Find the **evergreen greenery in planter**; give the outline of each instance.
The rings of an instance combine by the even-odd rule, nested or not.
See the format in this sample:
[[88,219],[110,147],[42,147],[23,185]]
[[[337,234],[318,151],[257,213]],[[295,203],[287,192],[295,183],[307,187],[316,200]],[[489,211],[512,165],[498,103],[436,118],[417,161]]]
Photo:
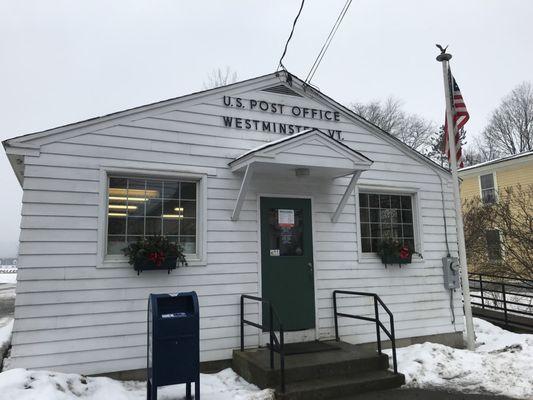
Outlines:
[[133,265],[138,274],[144,270],[168,270],[168,274],[173,269],[179,266],[187,265],[186,259],[183,253],[183,249],[179,244],[171,242],[164,236],[149,236],[129,244],[126,248],[122,249],[125,255],[129,257],[129,264]]
[[396,239],[390,238],[385,238],[378,243],[378,254],[385,265],[386,268],[388,264],[397,264],[401,267],[402,264],[406,264],[411,263],[413,254],[416,253],[408,244],[403,243]]

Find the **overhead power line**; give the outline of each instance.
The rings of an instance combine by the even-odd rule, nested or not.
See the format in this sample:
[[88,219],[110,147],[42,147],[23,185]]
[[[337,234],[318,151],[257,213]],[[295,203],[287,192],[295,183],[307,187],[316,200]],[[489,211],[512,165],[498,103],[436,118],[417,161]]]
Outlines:
[[313,78],[318,68],[338,29],[351,4],[352,0],[347,0],[332,28],[323,45],[310,70],[305,80],[306,83],[309,84]]
[[279,61],[278,70],[281,68],[285,70],[287,70],[286,69],[282,62],[284,57],[285,56],[287,51],[288,45],[293,35],[296,24],[301,13],[305,2],[305,0],[302,0],[300,8],[294,20],[290,34],[287,40],[281,57]]

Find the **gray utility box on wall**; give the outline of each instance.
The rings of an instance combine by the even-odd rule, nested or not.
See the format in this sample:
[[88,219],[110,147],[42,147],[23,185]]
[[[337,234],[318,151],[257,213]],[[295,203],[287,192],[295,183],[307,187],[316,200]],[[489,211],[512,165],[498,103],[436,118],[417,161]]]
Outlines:
[[442,260],[443,265],[444,281],[444,285],[446,289],[454,289],[458,288],[460,284],[459,279],[459,260],[455,257],[443,257]]
[[187,400],[191,398],[191,382],[195,383],[195,399],[200,400],[199,342],[199,306],[196,292],[188,292],[175,295],[163,294],[150,294],[148,303],[147,378],[147,400],[157,400],[157,387],[161,386],[186,383]]

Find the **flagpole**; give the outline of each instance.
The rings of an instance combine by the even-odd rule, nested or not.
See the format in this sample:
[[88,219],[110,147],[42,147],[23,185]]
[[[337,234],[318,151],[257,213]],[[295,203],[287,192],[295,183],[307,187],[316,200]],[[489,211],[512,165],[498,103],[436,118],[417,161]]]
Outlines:
[[452,110],[452,94],[448,75],[449,67],[449,61],[453,55],[443,52],[437,57],[437,61],[442,63],[446,104],[446,114],[448,131],[452,130],[452,134],[448,136],[448,141],[450,153],[450,164],[451,168],[456,219],[458,240],[459,259],[461,274],[461,281],[464,303],[464,311],[466,323],[466,343],[469,350],[475,350],[475,336],[472,315],[471,302],[469,286],[464,230],[459,187],[459,181],[457,169],[456,146],[455,140],[456,132],[456,127],[453,119]]

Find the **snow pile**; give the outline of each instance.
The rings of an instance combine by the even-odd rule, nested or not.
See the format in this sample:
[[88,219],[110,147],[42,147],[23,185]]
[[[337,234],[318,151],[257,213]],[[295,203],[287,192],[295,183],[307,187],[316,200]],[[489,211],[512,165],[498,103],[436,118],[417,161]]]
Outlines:
[[[22,369],[14,369],[0,373],[0,392],[3,400],[78,400],[82,398],[86,400],[100,400],[104,399],[123,400],[146,400],[146,383],[132,381],[122,382],[103,377],[92,378],[76,374],[55,373],[46,371],[30,371]],[[226,369],[216,374],[201,374],[201,397],[205,400],[273,400],[274,396],[270,389],[261,390],[245,381],[230,369]],[[185,398],[185,385],[173,385],[158,389],[158,399],[163,400],[180,400]]]
[[483,320],[474,318],[474,322],[476,334],[476,351],[457,349],[438,344],[428,342],[409,346],[397,350],[399,372],[404,373],[406,378],[406,387],[425,388],[432,388],[475,393],[488,393],[513,397],[523,399],[533,399],[533,374],[531,369],[533,365],[533,335],[517,334],[503,330]]
[[10,344],[12,328],[13,328],[13,319],[7,317],[3,318],[0,318],[0,365],[2,356],[9,345]]

